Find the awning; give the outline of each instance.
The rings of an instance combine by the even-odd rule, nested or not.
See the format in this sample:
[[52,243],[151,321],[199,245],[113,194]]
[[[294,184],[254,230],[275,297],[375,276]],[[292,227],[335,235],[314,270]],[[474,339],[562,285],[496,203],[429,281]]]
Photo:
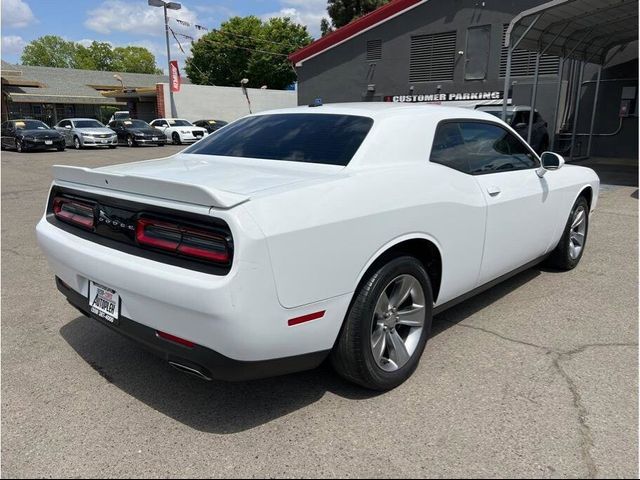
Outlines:
[[514,18],[508,28],[505,42],[507,46],[520,39],[517,48],[546,53],[550,55],[598,64],[603,64],[609,51],[616,46],[623,45],[638,39],[638,0],[554,0],[525,11]]
[[4,92],[7,97],[13,102],[18,103],[37,103],[68,104],[82,104],[105,105],[120,105],[123,103],[116,100],[102,97],[86,96],[57,95],[51,94],[27,93]]

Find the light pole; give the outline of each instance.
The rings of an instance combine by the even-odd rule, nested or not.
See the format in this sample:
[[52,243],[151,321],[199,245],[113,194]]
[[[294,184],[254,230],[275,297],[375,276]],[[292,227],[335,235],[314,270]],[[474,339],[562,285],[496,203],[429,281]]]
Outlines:
[[[168,9],[173,10],[181,10],[181,4],[176,2],[167,2],[163,0],[148,0],[148,5],[155,7],[163,7],[164,11],[165,32],[167,52],[168,72],[171,73],[171,62],[169,38],[169,30],[167,12]],[[173,92],[169,84],[170,92],[170,101],[171,115],[173,118],[177,117],[176,109],[174,99]]]

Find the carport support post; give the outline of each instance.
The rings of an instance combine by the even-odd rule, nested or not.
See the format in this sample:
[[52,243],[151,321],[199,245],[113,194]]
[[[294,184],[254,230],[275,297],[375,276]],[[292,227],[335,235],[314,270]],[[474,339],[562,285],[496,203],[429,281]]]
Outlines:
[[556,94],[555,109],[552,134],[553,134],[552,146],[552,150],[557,150],[556,134],[558,126],[558,119],[560,103],[563,76],[564,74],[564,67],[565,59],[566,58],[562,57],[559,62],[558,79],[558,85]]
[[512,53],[517,47],[520,42],[528,33],[534,26],[537,22],[540,17],[540,14],[538,14],[517,41],[511,45],[510,37],[507,47],[508,51],[505,77],[504,94],[503,98],[502,119],[504,121],[506,121],[506,110],[508,98],[508,94],[510,87],[510,75],[512,59]]
[[593,133],[595,123],[595,119],[598,101],[599,91],[602,69],[602,65],[599,65],[593,103],[590,127],[587,150],[587,157],[591,157],[591,152]]
[[527,143],[531,143],[533,121],[537,96],[537,91],[539,75],[539,69],[540,61],[542,53],[538,52],[536,55],[535,71],[534,76],[534,81],[532,89],[531,106],[530,105],[531,110],[529,116],[529,121],[527,139]]
[[582,85],[582,81],[584,69],[584,62],[581,62],[580,65],[577,83],[576,102],[571,140],[570,152],[569,161],[572,161],[574,157],[574,152],[576,133],[578,122],[579,116]]

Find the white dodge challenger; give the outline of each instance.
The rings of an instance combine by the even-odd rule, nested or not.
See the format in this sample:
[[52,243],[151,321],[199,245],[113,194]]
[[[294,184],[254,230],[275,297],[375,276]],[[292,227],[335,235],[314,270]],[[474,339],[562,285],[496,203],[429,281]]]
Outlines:
[[539,156],[504,122],[484,112],[449,107],[359,103],[303,107],[265,112],[244,117],[172,157],[93,169],[57,165],[45,213],[37,227],[38,240],[55,273],[57,287],[78,310],[152,350],[178,369],[206,379],[244,380],[315,368],[329,356],[336,370],[348,379],[370,389],[386,390],[398,386],[414,372],[427,342],[434,314],[542,260],[562,271],[576,267],[584,251],[590,216],[596,204],[600,180],[591,169],[565,164],[561,156],[547,152]]

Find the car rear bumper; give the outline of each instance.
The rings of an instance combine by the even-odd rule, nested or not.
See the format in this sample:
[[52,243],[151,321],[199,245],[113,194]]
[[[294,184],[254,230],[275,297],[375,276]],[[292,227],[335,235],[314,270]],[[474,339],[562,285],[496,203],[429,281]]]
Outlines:
[[[332,348],[349,305],[350,295],[334,297],[291,309],[284,308],[279,303],[265,239],[252,236],[252,232],[245,233],[238,244],[240,257],[235,258],[230,272],[225,275],[215,275],[132,255],[77,236],[53,225],[43,218],[37,226],[38,241],[48,260],[55,275],[81,297],[84,309],[88,309],[89,282],[94,281],[113,289],[118,293],[120,300],[120,316],[148,328],[148,332],[160,331],[188,340],[231,360],[243,363],[252,362],[272,361],[279,365],[280,359],[322,352]],[[289,320],[324,311],[320,318],[293,326]],[[283,368],[267,375],[309,368],[306,360],[293,369]],[[237,221],[248,225],[251,220],[246,216]],[[216,379],[222,377],[211,372]]]
[[322,351],[290,357],[259,361],[242,361],[234,360],[208,348],[198,345],[186,346],[161,338],[156,330],[121,316],[114,324],[104,319],[91,313],[89,306],[89,298],[75,291],[56,276],[56,285],[58,289],[66,298],[69,303],[86,316],[93,319],[139,344],[144,348],[163,359],[176,368],[206,380],[243,381],[276,376],[315,368],[321,364],[327,356],[330,351]]

